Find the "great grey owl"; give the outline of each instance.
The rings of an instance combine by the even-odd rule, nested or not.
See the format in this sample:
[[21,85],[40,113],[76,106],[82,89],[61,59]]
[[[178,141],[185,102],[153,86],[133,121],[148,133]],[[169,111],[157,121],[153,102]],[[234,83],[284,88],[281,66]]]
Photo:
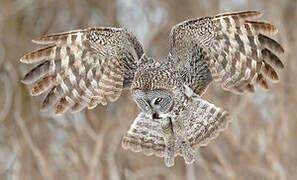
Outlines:
[[182,155],[186,163],[192,163],[195,159],[195,153],[200,146],[205,146],[213,139],[227,126],[231,118],[227,112],[202,99],[202,95],[213,80],[220,83],[223,89],[237,93],[254,92],[254,85],[258,85],[264,89],[268,89],[266,78],[274,82],[278,82],[279,78],[274,68],[282,69],[283,64],[276,54],[283,54],[284,50],[279,43],[267,36],[277,34],[277,28],[266,22],[251,20],[261,16],[258,11],[246,11],[242,12],[228,13],[213,16],[187,20],[173,27],[170,34],[170,53],[164,61],[157,61],[147,56],[144,52],[141,44],[133,34],[122,28],[102,27],[91,28],[43,36],[32,41],[47,46],[23,56],[20,61],[27,64],[40,63],[24,76],[23,83],[28,84],[35,83],[31,91],[31,95],[36,96],[48,91],[42,104],[42,109],[46,110],[55,105],[57,115],[67,111],[76,112],[86,107],[93,108],[98,104],[106,105],[108,101],[112,102],[118,100],[123,89],[130,89],[133,98],[142,112],[136,118],[122,140],[122,146],[133,151],[142,151],[147,155],[163,156],[166,166],[173,166],[175,156]]

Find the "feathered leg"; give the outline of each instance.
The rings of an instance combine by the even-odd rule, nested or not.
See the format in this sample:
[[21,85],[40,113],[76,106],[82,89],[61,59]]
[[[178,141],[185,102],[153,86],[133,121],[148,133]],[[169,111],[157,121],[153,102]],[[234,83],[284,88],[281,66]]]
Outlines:
[[172,121],[173,127],[173,131],[176,137],[177,137],[177,141],[178,145],[180,145],[183,157],[186,163],[189,164],[193,163],[195,159],[194,156],[194,152],[191,147],[189,140],[187,138],[184,125],[182,120],[180,119],[176,119]]
[[164,134],[165,149],[164,156],[164,161],[167,167],[172,167],[175,163],[174,164],[175,147],[175,143],[176,139],[174,135],[173,129],[172,122],[170,118],[165,118],[162,122],[161,126],[163,134]]

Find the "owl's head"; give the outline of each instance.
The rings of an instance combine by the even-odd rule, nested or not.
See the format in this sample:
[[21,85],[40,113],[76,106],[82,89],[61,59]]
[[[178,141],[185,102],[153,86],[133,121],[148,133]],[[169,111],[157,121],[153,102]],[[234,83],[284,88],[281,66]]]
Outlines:
[[139,68],[135,74],[131,88],[132,96],[134,100],[142,111],[148,115],[150,115],[154,118],[160,118],[162,117],[172,110],[174,103],[174,90],[176,86],[176,79],[174,76],[174,68],[164,63],[160,63],[156,61],[151,59],[146,59],[147,63],[145,63]]
[[132,90],[132,96],[134,100],[142,111],[153,118],[161,118],[163,117],[172,110],[174,102],[173,94],[170,91],[166,90],[157,90],[147,91],[139,89],[136,89]]

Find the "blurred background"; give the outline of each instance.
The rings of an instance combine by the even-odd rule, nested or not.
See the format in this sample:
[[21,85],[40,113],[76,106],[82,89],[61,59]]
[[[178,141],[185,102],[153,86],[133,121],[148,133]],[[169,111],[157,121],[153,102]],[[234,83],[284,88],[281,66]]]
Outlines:
[[[297,29],[297,0],[211,0],[207,1],[189,0],[59,0],[0,0],[0,179],[88,179],[108,179],[117,180],[124,179],[133,180],[140,179],[173,180],[185,179],[189,180],[224,179],[297,179],[297,79]],[[127,91],[116,103],[112,103],[107,106],[99,106],[92,110],[87,110],[77,114],[66,114],[62,116],[54,116],[52,112],[40,112],[39,108],[42,97],[33,98],[29,96],[29,88],[20,83],[20,78],[32,67],[20,63],[19,58],[26,53],[38,47],[31,43],[31,39],[48,33],[60,32],[94,26],[109,26],[124,27],[133,32],[143,44],[147,53],[151,56],[161,59],[167,55],[169,47],[168,43],[169,33],[172,26],[189,18],[211,15],[224,12],[241,10],[258,10],[265,14],[262,18],[275,24],[279,29],[279,33],[274,38],[282,44],[286,51],[282,59],[285,65],[285,69],[279,73],[282,82],[275,84],[270,84],[270,90],[266,92],[258,88],[255,93],[242,96],[235,95],[224,91],[214,84],[209,89],[204,98],[230,111],[234,119],[230,127],[208,146],[199,150],[199,160],[191,165],[185,165],[184,160],[180,157],[176,159],[176,165],[172,168],[166,168],[161,158],[145,156],[141,153],[135,153],[121,149],[121,137],[129,127],[139,111],[132,99]]]

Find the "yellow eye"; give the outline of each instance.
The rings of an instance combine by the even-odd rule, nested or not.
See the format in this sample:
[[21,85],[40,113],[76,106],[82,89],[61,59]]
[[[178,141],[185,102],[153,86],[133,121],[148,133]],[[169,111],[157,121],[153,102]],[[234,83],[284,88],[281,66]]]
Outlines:
[[164,99],[160,97],[156,99],[155,103],[159,103]]

